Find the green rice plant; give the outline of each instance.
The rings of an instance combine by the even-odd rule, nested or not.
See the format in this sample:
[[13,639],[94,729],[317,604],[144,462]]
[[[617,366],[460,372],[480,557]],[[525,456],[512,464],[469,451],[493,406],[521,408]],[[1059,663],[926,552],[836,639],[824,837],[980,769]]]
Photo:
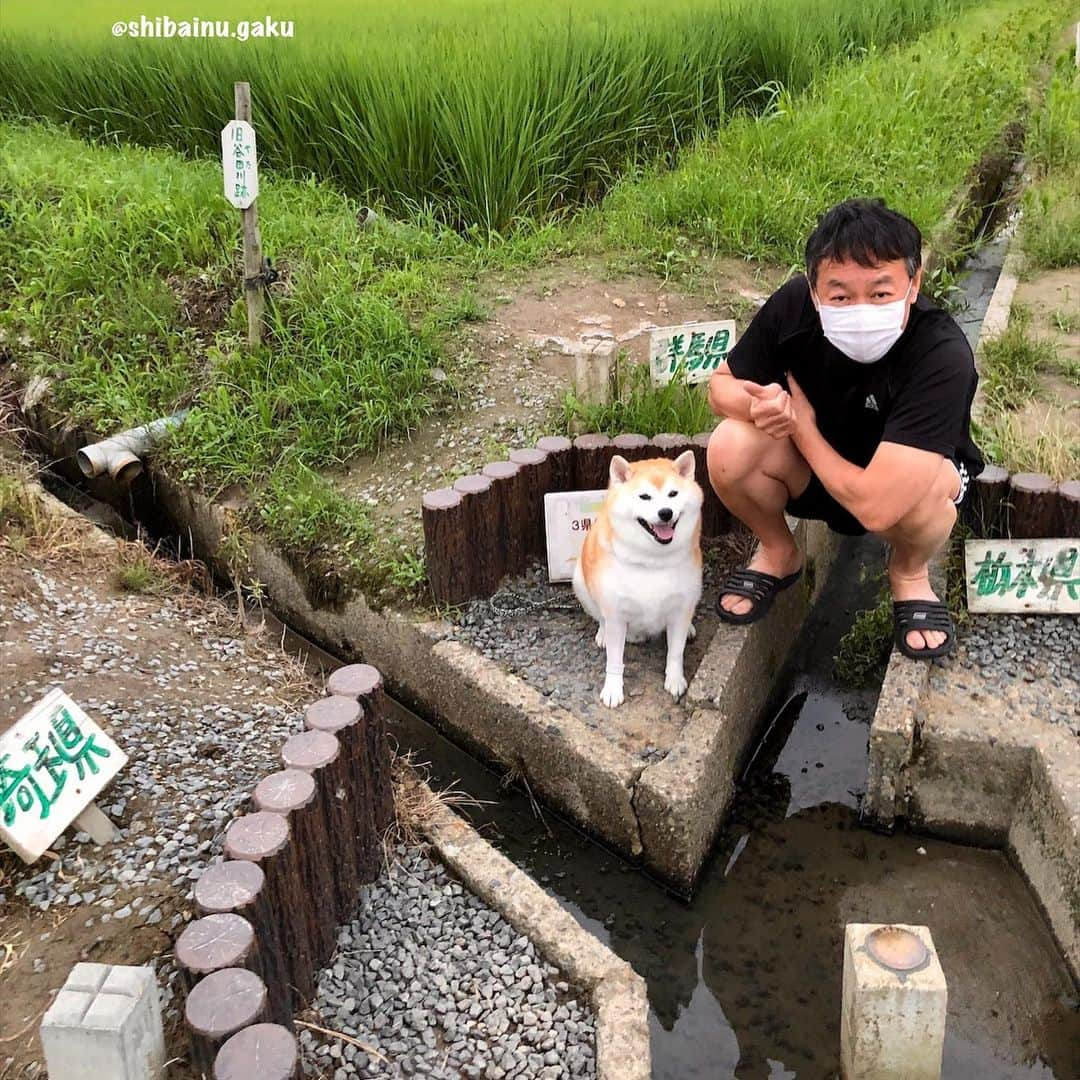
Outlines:
[[[57,0],[49,8],[47,36],[41,29],[41,9],[25,0],[7,0],[0,35],[0,115],[41,117],[62,121],[93,138],[113,137],[218,157],[220,127],[231,116],[233,80],[250,81],[262,160],[273,168],[331,179],[356,197],[378,200],[400,214],[429,206],[456,228],[507,231],[522,221],[598,198],[620,173],[691,144],[722,124],[733,108],[761,108],[766,84],[800,92],[830,66],[910,38],[965,7],[966,0],[643,0],[631,14],[614,0],[495,7],[481,0],[396,6],[327,0],[295,13],[294,37],[283,41],[109,37],[112,22],[139,14],[127,4]],[[228,0],[215,6],[214,19],[249,16],[249,7]]]
[[851,196],[879,196],[911,217],[931,239],[947,209],[983,152],[1024,106],[1030,72],[1063,18],[1038,0],[1018,4],[996,1],[895,51],[871,49],[863,63],[834,70],[814,82],[803,100],[796,99],[789,88],[778,89],[762,115],[739,114],[713,137],[682,156],[673,171],[655,170],[639,182],[623,180],[606,199],[602,217],[582,221],[583,229],[600,233],[605,240],[636,248],[654,261],[688,237],[705,251],[773,261],[783,266],[801,266],[805,240],[822,211]]
[[621,365],[618,370],[616,392],[610,401],[602,404],[587,403],[571,391],[564,399],[564,423],[567,430],[580,430],[600,432],[611,435],[633,432],[651,437],[661,433],[678,433],[692,435],[714,428],[719,419],[711,412],[703,385],[687,385],[680,372],[670,383],[660,387],[653,387],[648,364],[633,364],[627,373]]
[[[1080,165],[1054,174],[1040,181],[1025,192],[1022,243],[1028,265],[1035,269],[1053,269],[1080,266]],[[1080,127],[1080,110],[1076,124]]]

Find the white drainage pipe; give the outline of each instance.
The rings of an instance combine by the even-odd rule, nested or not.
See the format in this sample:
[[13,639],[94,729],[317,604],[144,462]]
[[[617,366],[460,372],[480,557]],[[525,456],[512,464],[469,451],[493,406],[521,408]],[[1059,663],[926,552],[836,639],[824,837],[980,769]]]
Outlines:
[[96,443],[89,444],[76,452],[76,459],[83,474],[92,478],[108,472],[113,479],[122,484],[128,484],[144,471],[141,458],[163,435],[180,424],[188,411],[182,410],[172,415],[156,420],[149,424],[128,430]]

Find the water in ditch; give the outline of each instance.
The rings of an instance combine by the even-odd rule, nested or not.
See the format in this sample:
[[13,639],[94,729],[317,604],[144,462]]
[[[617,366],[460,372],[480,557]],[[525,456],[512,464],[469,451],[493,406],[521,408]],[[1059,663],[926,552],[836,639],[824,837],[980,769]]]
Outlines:
[[435,787],[453,785],[488,804],[463,811],[483,833],[647,980],[655,1079],[832,1077],[838,1069],[843,926],[851,921],[924,923],[930,926],[949,980],[949,1021],[943,1071],[947,1078],[1076,1077],[1080,1058],[1080,1016],[1076,993],[1041,915],[1023,882],[1002,854],[904,834],[881,836],[859,827],[858,802],[865,781],[868,729],[878,689],[846,690],[836,686],[830,676],[837,643],[858,607],[873,603],[882,556],[875,541],[847,541],[831,578],[766,709],[767,732],[750,763],[731,812],[691,902],[684,902],[518,794],[403,708],[396,713],[392,728],[402,747],[428,763]]

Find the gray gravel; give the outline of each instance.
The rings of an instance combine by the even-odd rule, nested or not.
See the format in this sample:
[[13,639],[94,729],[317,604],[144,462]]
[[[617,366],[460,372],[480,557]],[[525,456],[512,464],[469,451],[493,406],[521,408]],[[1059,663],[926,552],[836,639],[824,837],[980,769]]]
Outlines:
[[1080,619],[1074,616],[1027,616],[1017,615],[974,615],[959,629],[956,654],[936,664],[931,679],[939,689],[963,679],[963,672],[978,676],[976,693],[1000,697],[1012,708],[1022,707],[1038,718],[1060,724],[1080,737]]
[[338,1080],[410,1077],[561,1080],[595,1077],[594,1017],[557,970],[538,955],[532,944],[447,873],[445,868],[417,850],[398,849],[400,860],[389,875],[364,889],[357,920],[340,929],[336,957],[320,975],[316,1006],[321,1026],[349,1035],[381,1053],[386,1062],[348,1043],[303,1029],[300,1037],[311,1072]]

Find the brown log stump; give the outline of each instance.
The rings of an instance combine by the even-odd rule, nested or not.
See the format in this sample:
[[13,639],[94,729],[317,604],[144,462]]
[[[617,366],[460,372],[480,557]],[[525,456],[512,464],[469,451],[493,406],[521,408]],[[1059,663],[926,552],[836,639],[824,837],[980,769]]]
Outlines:
[[302,1080],[299,1050],[295,1038],[289,1030],[279,1025],[262,1023],[250,1026],[231,1036],[223,1043],[215,1058],[213,1080]]
[[188,924],[176,941],[174,953],[181,979],[187,994],[205,976],[221,969],[242,967],[261,975],[261,968],[255,932],[251,924],[238,914],[232,912],[205,916]]
[[264,1019],[268,1000],[267,990],[258,975],[243,968],[229,968],[210,973],[192,988],[186,999],[185,1014],[191,1046],[191,1061],[196,1073],[208,1077],[212,1076],[215,1059],[221,1046],[230,1036]]
[[253,797],[256,810],[280,814],[288,819],[291,838],[290,843],[296,856],[303,893],[293,899],[295,915],[306,917],[314,970],[318,971],[332,954],[336,943],[337,903],[335,868],[328,848],[339,840],[329,833],[321,792],[312,773],[297,769],[284,769],[264,777],[255,787]]
[[436,602],[451,605],[463,604],[470,597],[470,571],[471,547],[465,521],[464,503],[461,494],[449,488],[442,488],[424,494],[422,498],[422,518],[425,541],[425,556],[427,575],[433,598]]
[[1007,535],[1009,475],[1005,469],[988,463],[974,482],[974,491],[968,506],[969,524],[975,536],[980,538],[999,539]]
[[653,457],[675,458],[685,451],[694,449],[694,442],[693,437],[676,433],[662,433],[654,436],[650,443],[650,451],[648,456]]
[[709,478],[707,462],[707,448],[713,432],[702,432],[692,438],[691,442],[695,455],[695,477],[703,492],[702,523],[702,537],[713,538],[728,532],[731,522],[731,515],[714,490]]
[[466,569],[469,579],[469,592],[471,597],[489,597],[496,591],[506,572],[506,551],[493,525],[499,512],[495,496],[492,492],[493,481],[490,477],[479,474],[471,474],[454,481],[453,489],[463,497],[464,525],[469,547]]
[[327,693],[355,698],[363,707],[373,778],[373,818],[380,847],[385,833],[394,819],[394,806],[392,782],[392,759],[386,726],[389,706],[381,672],[371,664],[354,664],[341,667],[331,674],[327,683]]
[[497,509],[488,525],[492,529],[498,529],[498,538],[503,548],[506,575],[513,576],[523,573],[527,564],[529,519],[525,473],[519,466],[509,460],[487,463],[481,472],[493,481],[492,489],[493,503]]
[[297,898],[303,898],[307,890],[301,876],[295,845],[291,843],[288,820],[281,815],[260,811],[238,817],[225,833],[225,853],[228,858],[246,860],[259,864],[265,873],[265,882],[287,981],[293,993],[294,1012],[304,1007],[313,995],[315,969],[307,919],[297,908]]
[[547,491],[554,492],[575,490],[573,442],[565,436],[544,436],[537,441],[537,448],[546,454],[551,466],[551,480]]
[[1043,538],[1051,536],[1057,523],[1058,509],[1057,485],[1045,474],[1017,473],[1011,477],[1009,494],[1010,512],[1010,534],[1016,538]]
[[1069,480],[1058,485],[1057,493],[1058,497],[1058,535],[1063,538],[1074,539],[1080,538],[1080,480]]
[[526,496],[526,526],[527,558],[532,559],[543,559],[546,554],[546,534],[544,508],[544,495],[551,487],[551,467],[546,454],[541,449],[527,449],[513,450],[507,457],[522,470]]
[[254,930],[259,955],[260,973],[267,987],[269,998],[269,1015],[277,1022],[291,1022],[293,1003],[275,916],[272,910],[263,870],[257,863],[241,860],[227,860],[208,867],[194,885],[194,901],[201,915],[234,913],[245,918]]
[[377,874],[381,858],[380,833],[375,822],[375,770],[368,735],[368,718],[362,705],[356,698],[337,694],[315,702],[305,711],[305,725],[309,730],[330,733],[338,739],[345,764],[351,775],[350,790],[356,793],[356,801],[351,814],[351,831],[349,835],[332,834],[331,842],[344,848],[336,857],[337,862],[339,923],[354,918],[358,885]]
[[651,456],[649,439],[644,435],[636,433],[623,433],[611,439],[612,455],[619,455],[629,462],[642,460]]
[[610,438],[604,434],[593,433],[581,435],[574,439],[574,467],[577,490],[606,490],[608,486],[610,462],[614,452]]

